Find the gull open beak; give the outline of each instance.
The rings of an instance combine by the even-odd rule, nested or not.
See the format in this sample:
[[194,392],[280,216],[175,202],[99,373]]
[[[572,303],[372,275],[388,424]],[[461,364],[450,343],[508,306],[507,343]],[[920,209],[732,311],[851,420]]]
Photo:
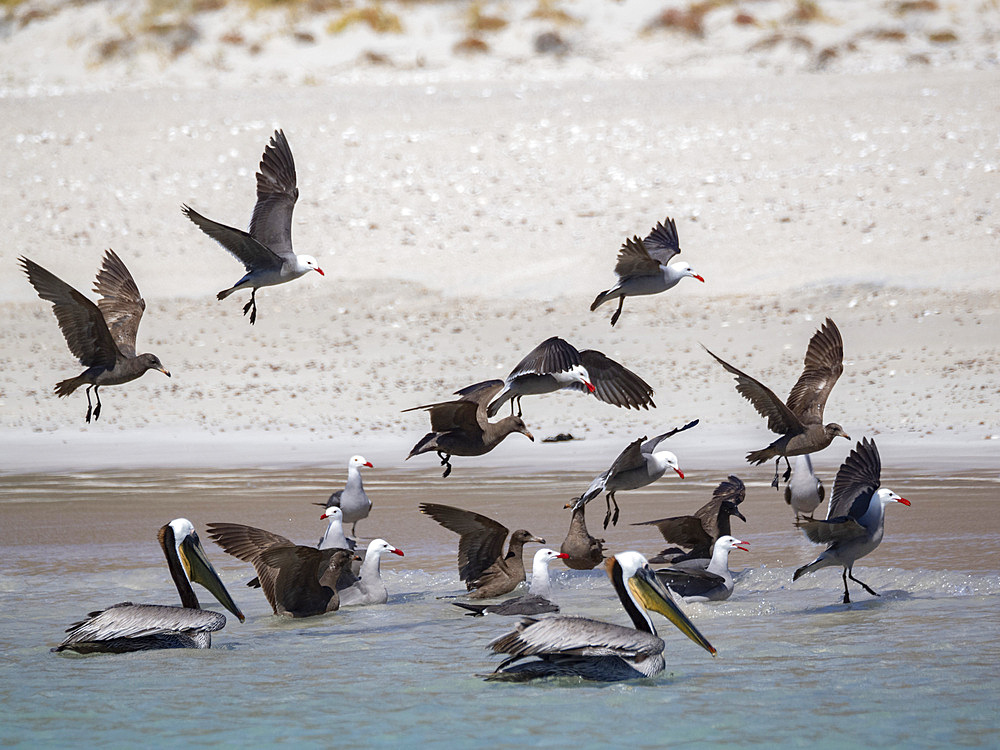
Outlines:
[[199,583],[213,595],[219,602],[242,622],[246,621],[244,615],[229,594],[214,567],[208,559],[197,535],[193,534],[184,538],[179,545],[179,549],[181,561],[191,581]]
[[665,587],[658,579],[650,567],[646,565],[638,570],[634,576],[628,580],[628,584],[636,598],[647,610],[657,612],[665,617],[684,634],[711,654],[716,656],[716,650],[700,632],[674,602],[672,597]]

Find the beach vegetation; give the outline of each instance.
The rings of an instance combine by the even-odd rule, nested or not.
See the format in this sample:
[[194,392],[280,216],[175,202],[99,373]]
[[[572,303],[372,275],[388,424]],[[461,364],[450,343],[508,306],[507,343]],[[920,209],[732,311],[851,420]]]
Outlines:
[[528,18],[549,21],[557,24],[568,25],[579,25],[581,21],[564,10],[560,7],[557,0],[538,0],[536,7],[529,13]]
[[486,13],[483,9],[482,3],[478,2],[473,2],[469,7],[467,13],[467,25],[471,33],[475,34],[483,32],[496,31],[502,30],[508,25],[508,21],[501,17]]
[[708,14],[723,7],[735,4],[735,0],[700,0],[690,4],[685,8],[668,8],[663,11],[647,24],[643,31],[647,33],[662,29],[682,32],[694,37],[703,38],[705,34],[705,19]]
[[485,41],[478,37],[474,36],[468,36],[456,43],[453,47],[453,51],[457,54],[473,55],[487,53],[489,50],[489,46]]
[[399,17],[395,14],[384,9],[381,4],[377,2],[364,7],[348,10],[337,19],[328,23],[327,32],[333,34],[338,34],[351,26],[358,24],[366,24],[377,33],[391,33],[398,34],[403,32],[403,26]]

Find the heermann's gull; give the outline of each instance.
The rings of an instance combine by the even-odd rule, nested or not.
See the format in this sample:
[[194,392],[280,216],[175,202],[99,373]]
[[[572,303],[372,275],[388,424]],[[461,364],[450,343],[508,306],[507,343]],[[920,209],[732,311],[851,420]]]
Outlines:
[[360,469],[363,467],[374,468],[372,463],[359,454],[351,457],[348,463],[348,477],[344,488],[332,493],[325,504],[327,508],[335,506],[340,508],[343,512],[343,522],[352,524],[352,534],[356,534],[356,522],[368,517],[372,504],[364,489]]
[[[634,624],[631,628],[580,617],[557,616],[541,619],[523,618],[513,631],[489,643],[493,653],[509,655],[487,679],[521,681],[542,677],[571,676],[600,681],[617,681],[655,676],[665,668],[664,641],[657,636],[649,611],[659,612],[692,640],[714,656],[716,651],[674,602],[669,592],[658,580],[644,557],[637,552],[623,552],[606,560],[606,569],[621,603]],[[529,657],[538,657],[529,661],[520,661]]]
[[686,554],[676,548],[665,549],[651,560],[655,563],[676,563],[690,559],[711,558],[714,542],[722,536],[731,535],[730,517],[734,515],[747,522],[737,507],[745,498],[745,484],[737,477],[731,474],[726,481],[721,482],[713,492],[713,498],[696,511],[694,515],[673,517],[640,523],[632,525],[655,525],[667,542],[679,545],[689,550]]
[[683,561],[674,567],[656,570],[657,577],[673,592],[689,602],[721,601],[729,598],[734,588],[734,579],[728,566],[729,552],[734,549],[748,551],[748,543],[727,535],[716,540],[710,560],[703,559]]
[[617,524],[619,509],[615,497],[616,491],[633,490],[649,485],[662,477],[668,468],[673,470],[682,480],[685,476],[679,468],[676,455],[668,450],[656,450],[662,441],[678,433],[696,426],[699,420],[695,420],[685,425],[647,440],[645,436],[634,441],[625,448],[606,471],[594,479],[588,488],[575,502],[579,504],[585,504],[602,492],[606,492],[607,512],[603,522],[605,530],[610,522],[613,526]]
[[320,550],[312,547],[296,545],[283,536],[258,528],[232,523],[208,523],[209,536],[229,554],[253,565],[257,573],[264,594],[276,614],[298,617],[319,615],[339,609],[339,602],[336,585],[342,569],[352,559],[352,553],[345,549]]
[[[128,383],[153,368],[171,377],[156,355],[147,353],[137,355],[135,349],[136,333],[146,305],[134,281],[122,260],[109,248],[96,278],[94,290],[102,297],[96,304],[72,287],[30,259],[22,256],[19,261],[40,298],[53,304],[53,310],[70,351],[87,369],[78,376],[61,381],[54,387],[59,398],[67,396],[85,384],[88,403],[86,422],[98,419],[101,411],[99,387]],[[89,392],[93,387],[97,403],[93,411]]]
[[826,520],[801,520],[796,523],[813,543],[828,544],[827,548],[817,559],[795,571],[793,580],[820,568],[839,565],[843,567],[844,594],[843,603],[850,603],[847,578],[858,583],[869,593],[876,597],[880,595],[852,575],[854,563],[878,547],[884,535],[884,507],[894,502],[909,506],[911,502],[887,488],[880,488],[880,457],[874,441],[863,438],[837,471]]
[[265,149],[256,175],[257,199],[247,232],[215,222],[199,214],[185,204],[181,211],[205,233],[233,255],[243,264],[247,272],[235,285],[218,293],[216,298],[223,300],[237,290],[252,288],[251,298],[242,310],[245,316],[249,311],[251,325],[256,321],[255,293],[260,288],[292,281],[311,271],[324,275],[315,258],[309,255],[296,255],[292,249],[291,228],[293,211],[298,195],[294,162],[287,140],[281,130],[276,130]]
[[551,592],[549,573],[549,564],[553,559],[566,559],[568,554],[545,548],[537,550],[533,558],[532,575],[528,594],[506,600],[498,604],[487,605],[453,601],[453,605],[470,611],[465,613],[469,616],[482,616],[487,613],[505,616],[529,616],[559,611],[559,606],[550,600]]
[[787,457],[811,453],[824,449],[838,436],[850,439],[841,426],[835,423],[823,424],[823,413],[828,396],[843,371],[843,345],[840,332],[832,320],[828,317],[824,324],[811,338],[805,355],[803,372],[793,387],[786,402],[782,402],[770,389],[720,358],[706,348],[707,352],[736,378],[738,392],[752,404],[759,414],[768,421],[768,429],[782,436],[764,449],[748,453],[746,458],[749,463],[758,465],[772,458],[776,459],[775,475],[771,486],[778,486],[778,469],[781,457],[785,459],[787,468],[783,478],[787,480],[792,470]]
[[498,522],[481,514],[451,506],[432,503],[421,503],[419,509],[449,530],[459,534],[458,560],[459,576],[471,593],[471,598],[492,598],[508,593],[526,579],[523,561],[523,545],[528,542],[544,544],[546,540],[535,536],[525,529],[516,530],[510,537],[507,553],[503,555],[503,543],[510,531]]
[[820,479],[815,476],[809,455],[805,454],[796,457],[789,482],[785,486],[784,495],[786,503],[790,505],[795,512],[797,520],[800,516],[807,516],[811,519],[815,510],[825,497],[825,489]]
[[507,416],[494,423],[489,422],[486,412],[487,402],[504,386],[501,380],[491,380],[469,386],[457,392],[461,396],[457,400],[414,407],[402,411],[407,412],[422,409],[429,410],[432,431],[424,436],[411,450],[406,460],[418,454],[435,451],[445,469],[442,476],[447,477],[451,471],[450,457],[454,455],[469,456],[479,456],[489,452],[511,433],[518,432],[535,441],[520,416]]
[[341,607],[381,604],[388,600],[388,593],[380,573],[380,562],[382,554],[389,553],[404,556],[403,551],[391,545],[383,539],[377,538],[369,543],[358,576],[347,576],[348,567],[346,565],[337,585]]
[[551,337],[537,346],[514,368],[504,381],[502,389],[489,405],[487,414],[494,417],[505,402],[511,401],[511,414],[516,400],[519,417],[521,413],[521,396],[550,393],[562,389],[569,389],[593,393],[601,401],[629,409],[656,407],[652,400],[653,389],[637,375],[617,362],[594,350],[579,351],[560,337]]
[[601,292],[590,306],[591,311],[615,297],[619,298],[619,305],[611,320],[611,326],[615,325],[621,314],[625,297],[656,294],[672,288],[684,277],[692,277],[704,283],[704,278],[693,271],[689,264],[683,261],[669,262],[681,252],[674,220],[668,217],[665,224],[658,222],[644,241],[637,236],[626,240],[619,251],[615,271],[618,281],[611,289]]
[[159,529],[158,540],[164,553],[171,576],[181,601],[181,606],[146,605],[123,602],[89,615],[86,619],[67,628],[68,636],[52,652],[68,650],[80,653],[117,653],[168,648],[211,648],[211,632],[221,630],[226,625],[226,617],[219,613],[203,610],[191,585],[192,581],[199,583],[215,596],[221,604],[243,622],[244,616],[233,600],[207,557],[192,523],[184,518],[177,518]]
[[353,551],[356,547],[356,540],[346,537],[343,527],[343,513],[340,507],[332,506],[325,510],[319,519],[328,521],[328,526],[318,544],[318,549],[322,550],[331,549],[346,549]]
[[585,519],[585,505],[580,503],[566,504],[567,508],[572,507],[571,523],[567,535],[560,548],[560,552],[567,554],[564,562],[567,567],[578,570],[589,570],[604,562],[604,540],[593,537],[587,530]]

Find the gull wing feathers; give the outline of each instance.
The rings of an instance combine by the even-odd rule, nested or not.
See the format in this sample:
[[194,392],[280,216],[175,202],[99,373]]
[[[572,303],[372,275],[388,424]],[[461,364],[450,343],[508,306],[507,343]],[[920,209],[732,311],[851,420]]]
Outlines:
[[660,273],[660,263],[657,259],[653,258],[644,243],[637,235],[636,236],[625,241],[619,251],[614,271],[620,279],[632,278],[644,276],[653,276]]
[[136,355],[135,345],[137,332],[145,307],[145,303],[132,276],[119,256],[110,247],[106,252],[102,266],[96,278],[94,289],[101,297],[97,304],[106,322],[108,328],[121,353],[129,358]]
[[286,138],[282,130],[276,130],[265,148],[256,177],[257,187],[257,199],[249,227],[250,236],[282,258],[289,260],[294,258],[291,239],[292,213],[299,194],[296,185],[296,174],[294,161]]
[[843,343],[839,330],[831,319],[827,318],[823,326],[814,334],[809,343],[804,360],[804,370],[790,392],[787,402],[788,408],[805,424],[822,424],[825,405],[830,393],[843,371]]
[[660,264],[667,265],[675,256],[681,252],[675,221],[668,217],[665,224],[659,221],[643,241],[650,256]]
[[768,429],[777,434],[783,434],[802,431],[803,426],[796,414],[777,397],[771,390],[755,379],[726,362],[703,346],[708,353],[736,378],[737,383],[736,388],[739,393],[752,404],[760,416],[767,420]]
[[[653,389],[635,373],[596,350],[585,350],[579,353],[579,361],[586,368],[595,389],[594,395],[604,402],[629,409],[656,407],[652,399]],[[567,387],[574,390],[586,390],[581,383],[574,383]]]
[[240,261],[248,272],[281,268],[284,262],[282,257],[246,232],[214,221],[203,216],[184,204],[181,211],[206,234],[218,243]]
[[422,503],[419,507],[422,512],[428,515],[447,529],[459,535],[458,562],[460,581],[473,581],[477,579],[503,555],[503,544],[510,531],[499,522],[480,514],[451,506],[431,503]]

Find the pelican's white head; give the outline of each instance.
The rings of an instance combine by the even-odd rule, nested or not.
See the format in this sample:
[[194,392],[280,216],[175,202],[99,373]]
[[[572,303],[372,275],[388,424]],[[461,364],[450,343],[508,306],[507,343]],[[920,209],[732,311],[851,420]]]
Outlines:
[[325,276],[325,274],[319,266],[317,261],[313,256],[307,255],[298,255],[297,258],[299,268],[298,270],[303,274],[311,270],[318,272],[321,276]]

